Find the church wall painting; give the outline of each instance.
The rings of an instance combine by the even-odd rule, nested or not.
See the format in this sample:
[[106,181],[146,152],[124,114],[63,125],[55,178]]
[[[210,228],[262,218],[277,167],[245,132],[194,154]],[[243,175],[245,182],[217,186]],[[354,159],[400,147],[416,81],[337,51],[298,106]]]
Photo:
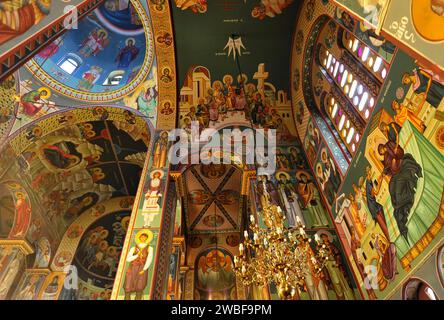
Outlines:
[[25,255],[22,250],[18,247],[11,246],[1,244],[0,249],[0,259],[1,263],[0,274],[0,299],[4,300],[8,298],[10,299],[14,289],[13,285],[16,279],[18,279],[20,271],[24,269],[25,263]]
[[354,33],[358,39],[362,40],[363,42],[378,53],[383,58],[390,63],[395,53],[396,47],[389,41],[385,37],[380,34],[376,34],[375,30],[368,24],[365,21],[353,18],[348,12],[344,10],[339,7],[336,8],[335,20],[342,25],[348,30]]
[[196,259],[195,276],[195,291],[194,295],[196,300],[237,300],[236,290],[233,257],[229,252],[221,248],[208,248],[201,252]]
[[14,75],[0,82],[0,102],[1,100],[0,109],[0,145],[3,146],[3,143],[9,134],[15,119],[14,113],[15,109],[16,82]]
[[[168,187],[169,169],[169,164],[167,154],[170,145],[167,131],[157,131],[149,148],[148,158],[145,162],[139,185],[135,203],[131,217],[129,230],[133,230],[127,236],[125,241],[112,295],[113,299],[141,299],[146,300],[151,299],[152,283],[153,279],[152,274],[158,265],[157,263],[159,252],[157,252],[160,231],[164,217],[163,213],[166,200],[165,194]],[[143,293],[139,290],[131,291],[136,288],[130,284],[137,279],[129,275],[129,282],[125,282],[126,276],[129,268],[131,274],[131,257],[136,247],[133,243],[138,243],[143,240],[135,240],[138,236],[145,233],[149,236],[145,239],[143,236],[145,242],[149,243],[153,250],[151,262],[147,268],[147,279],[143,278],[143,283],[147,282],[143,289]],[[146,256],[144,261],[147,262]]]
[[[442,125],[439,115],[444,106],[443,101],[442,85],[432,72],[415,64],[413,60],[400,50],[396,57],[372,118],[365,134],[366,140],[361,146],[346,178],[335,206],[336,221],[345,232],[345,240],[361,274],[364,282],[371,278],[377,288],[374,292],[378,298],[389,297],[401,280],[406,278],[410,270],[420,264],[423,257],[433,250],[442,234],[443,216],[442,204],[443,180],[437,179],[444,164],[443,150],[440,142],[442,133],[438,130]],[[428,94],[422,86],[429,83]],[[392,160],[397,164],[396,168],[391,166]]]
[[117,270],[117,266],[120,256],[129,221],[129,211],[117,212],[101,217],[88,227],[85,231],[80,242],[74,258],[74,264],[77,268],[79,278],[93,286],[108,289],[112,287],[113,281]]
[[57,300],[59,294],[62,289],[64,284],[65,274],[62,272],[51,272],[51,273],[47,275],[38,295],[38,299],[45,300]]
[[444,3],[439,0],[430,0],[428,1],[414,0],[403,1],[399,0],[390,1],[384,22],[382,26],[382,31],[388,35],[399,41],[401,46],[406,50],[420,56],[425,57],[425,61],[429,60],[434,68],[440,68],[442,72],[444,63],[441,52],[436,50],[438,46],[442,46],[444,39],[444,34],[443,30],[444,24]]
[[33,300],[37,299],[41,288],[49,271],[50,270],[41,270],[37,269],[35,270],[27,270],[24,276],[18,286],[12,298],[12,299],[17,300]]
[[357,17],[362,20],[367,24],[373,29],[380,29],[382,24],[384,20],[385,13],[390,2],[390,0],[360,0],[356,1],[352,0],[334,0],[335,4],[347,10],[352,13]]
[[331,155],[329,148],[323,143],[320,146],[320,150],[313,166],[314,174],[326,199],[329,206],[332,207],[337,193],[342,182],[342,178],[334,159]]
[[180,10],[191,10],[193,13],[198,14],[202,14],[206,13],[208,8],[207,1],[208,0],[193,0],[189,1],[185,0],[174,0],[175,4],[177,8],[180,8]]
[[[139,162],[132,162],[131,156],[147,149],[145,143],[139,140],[122,147],[120,137],[124,132],[116,128],[117,123],[90,122],[79,125],[73,125],[52,133],[39,140],[23,153],[22,159],[29,169],[25,171],[35,194],[46,208],[46,218],[55,228],[60,235],[80,213],[98,203],[115,195],[124,195],[128,192],[134,192],[137,187],[133,182],[127,183],[124,188],[116,187],[126,180],[119,175],[109,174],[114,171],[120,172],[115,163],[116,159],[122,162],[121,167],[126,170],[137,175],[142,170]],[[130,139],[130,134],[123,134]],[[57,184],[63,180],[63,185]],[[83,185],[77,182],[83,180]]]
[[[416,147],[404,152],[413,154],[414,160],[421,164],[424,154],[433,154],[434,159],[432,168],[436,166],[442,154],[441,133],[442,119],[441,121],[442,95],[434,95],[440,91],[440,77],[425,67],[417,64],[403,52],[395,50],[388,41],[382,41],[382,46],[378,48],[379,41],[372,33],[362,34],[366,23],[359,23],[354,28],[358,37],[368,44],[392,64],[391,70],[385,82],[386,86],[381,89],[381,97],[360,147],[356,152],[355,159],[347,172],[343,188],[337,194],[337,199],[332,208],[341,241],[354,273],[365,296],[371,299],[390,297],[410,270],[418,269],[424,256],[436,249],[436,239],[440,239],[440,210],[432,214],[421,213],[422,217],[428,216],[429,224],[419,232],[408,232],[408,237],[424,238],[421,233],[434,240],[420,242],[425,249],[419,256],[409,254],[419,250],[419,242],[410,241],[409,245],[398,245],[400,232],[392,230],[397,226],[396,220],[391,214],[390,195],[387,189],[378,196],[385,198],[385,203],[379,200],[389,216],[386,220],[390,236],[398,238],[394,246],[384,239],[384,230],[387,234],[383,219],[375,215],[374,221],[367,205],[365,191],[365,167],[370,166],[369,174],[374,177],[373,188],[378,185],[376,172],[382,172],[383,166],[377,153],[371,150],[377,150],[377,144],[386,144],[389,135],[396,140],[394,130],[384,127],[384,134],[380,133],[383,138],[371,133],[382,122],[388,123],[395,122],[394,117],[403,124],[404,138],[399,140],[411,143],[421,131],[428,142],[428,146],[424,152],[424,146]],[[303,101],[301,78],[292,88],[293,105],[299,106],[295,112],[297,130],[303,138],[306,134],[310,114]],[[435,184],[432,191],[423,189],[422,198],[427,194],[435,200],[429,207],[440,208],[442,186]],[[338,18],[338,12],[334,7],[317,5],[313,19],[319,12]],[[297,75],[303,62],[300,55],[293,54],[292,71],[293,79],[298,79]],[[407,109],[394,104],[398,117],[392,107],[393,99],[409,107]],[[420,195],[416,194],[414,206],[420,207]],[[427,95],[422,84],[431,85]],[[417,189],[417,193],[423,186],[419,177]],[[402,79],[407,72],[412,78],[412,81],[406,74],[403,86]],[[374,158],[378,158],[369,165],[368,159]],[[415,68],[423,69],[416,73],[412,73]],[[382,105],[385,111],[378,113]],[[427,100],[431,101],[437,107],[433,107]],[[404,266],[400,261],[404,257]],[[407,118],[412,123],[407,123]],[[408,221],[413,220],[409,216]]]
[[212,80],[210,70],[202,66],[196,67],[190,67],[181,90],[180,115],[180,127],[190,133],[193,120],[198,122],[201,130],[208,127],[213,128],[221,128],[235,124],[250,127],[276,129],[277,139],[287,143],[294,140],[295,133],[291,131],[294,122],[290,116],[290,105],[285,91],[276,89],[271,83],[265,82],[268,77],[265,63],[258,64],[258,70],[249,79],[248,75],[243,75],[243,84],[239,83],[240,77],[228,74],[224,75],[222,80]]
[[0,45],[28,31],[31,27],[40,23],[51,11],[51,0],[35,0],[28,3],[18,4],[13,3],[10,1],[5,1],[0,8],[0,25],[2,29],[2,33],[0,39]]
[[419,267],[414,268],[409,275],[409,277],[404,281],[402,286],[397,288],[390,297],[390,299],[395,300],[399,300],[406,299],[406,288],[412,280],[418,280],[423,282],[427,284],[433,291],[438,299],[441,300],[444,296],[444,287],[442,283],[439,279],[440,273],[440,268],[442,268],[442,250],[438,250],[435,252],[431,252],[425,260],[423,264]]
[[168,267],[168,274],[167,287],[166,300],[180,300],[180,293],[179,272],[181,255],[181,251],[179,246],[173,245],[173,249],[169,256]]
[[134,228],[131,237],[130,251],[126,257],[126,261],[122,278],[121,288],[119,288],[118,295],[123,295],[125,300],[148,300],[150,297],[150,291],[152,287],[153,271],[155,268],[154,260],[158,241],[158,230],[150,229],[140,229]]
[[[79,22],[79,29],[69,31],[51,44],[54,48],[50,52],[43,50],[32,60],[27,63],[27,67],[43,82],[48,86],[64,95],[80,100],[99,100],[98,94],[101,93],[99,101],[107,101],[114,100],[130,93],[146,78],[153,64],[154,52],[150,22],[145,10],[138,1],[133,1],[130,6],[139,13],[140,19],[136,25],[128,21],[125,25],[118,28],[113,24],[107,23],[107,18],[100,14],[105,12],[111,14],[115,12],[102,7],[90,14]],[[100,58],[104,56],[109,56],[114,58],[106,60]],[[127,15],[131,15],[128,10]],[[132,30],[133,25],[136,29]],[[122,22],[121,18],[118,22]]]

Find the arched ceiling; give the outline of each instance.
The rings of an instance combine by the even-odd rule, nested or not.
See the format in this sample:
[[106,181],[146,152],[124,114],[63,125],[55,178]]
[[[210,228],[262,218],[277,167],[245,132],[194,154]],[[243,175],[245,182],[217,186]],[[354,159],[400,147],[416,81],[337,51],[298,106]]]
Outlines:
[[[241,0],[228,1],[222,0],[201,1],[197,0],[186,1],[180,0],[174,0],[172,5],[173,21],[175,28],[175,35],[180,86],[183,86],[189,67],[202,65],[210,70],[212,80],[221,80],[225,74],[238,75],[238,68],[233,54],[239,55],[242,72],[246,74],[250,82],[258,69],[258,64],[265,63],[266,70],[269,74],[266,81],[271,83],[278,89],[289,91],[288,71],[291,49],[291,37],[300,1],[287,0],[279,1]],[[240,35],[240,40],[233,41],[232,34]]]
[[34,75],[47,86],[64,95],[77,100],[106,101],[115,100],[131,92],[145,80],[154,62],[153,32],[148,14],[139,1],[127,1],[107,0],[104,4],[80,21],[77,29],[70,30],[38,53],[27,65]]
[[196,165],[186,170],[182,179],[185,191],[184,206],[186,226],[189,234],[211,234],[233,232],[240,231],[242,203],[241,188],[242,174],[241,170],[231,165],[215,164],[208,165]]
[[29,197],[37,206],[33,219],[50,226],[52,239],[60,239],[73,221],[86,210],[102,202],[115,197],[134,196],[136,193],[150,138],[150,134],[147,124],[127,111],[120,110],[122,114],[118,115],[119,109],[114,109],[115,114],[110,114],[108,120],[102,120],[108,111],[102,107],[101,113],[93,116],[90,110],[82,109],[58,114],[40,121],[26,128],[6,145],[0,160],[2,169],[0,173],[1,181],[10,180],[20,182],[28,191]]

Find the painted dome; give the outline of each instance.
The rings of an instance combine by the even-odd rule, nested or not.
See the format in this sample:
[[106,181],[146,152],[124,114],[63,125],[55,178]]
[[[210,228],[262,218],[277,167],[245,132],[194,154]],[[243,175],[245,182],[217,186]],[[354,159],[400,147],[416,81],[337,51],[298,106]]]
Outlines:
[[46,47],[33,59],[27,64],[28,68],[45,84],[56,91],[72,98],[80,100],[105,101],[116,100],[132,92],[147,76],[151,68],[154,58],[151,24],[145,11],[138,1],[126,1],[108,0],[100,7],[80,21],[77,29],[73,29]]

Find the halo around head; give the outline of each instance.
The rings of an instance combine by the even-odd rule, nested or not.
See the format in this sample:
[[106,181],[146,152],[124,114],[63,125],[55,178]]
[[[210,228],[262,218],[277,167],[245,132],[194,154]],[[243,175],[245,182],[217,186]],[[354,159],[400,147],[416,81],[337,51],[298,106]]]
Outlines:
[[137,245],[141,243],[142,242],[140,239],[141,236],[145,235],[147,236],[147,240],[142,243],[144,243],[148,244],[152,241],[153,237],[154,237],[152,232],[151,231],[146,229],[143,229],[138,232],[137,233],[135,237],[135,242]]
[[157,173],[161,174],[160,175],[159,179],[162,179],[164,175],[164,172],[161,170],[155,170],[151,172],[150,176],[153,180],[154,176],[154,174]]
[[126,39],[125,44],[126,45],[128,45],[130,40],[131,42],[132,40],[134,46],[136,43],[136,42],[135,38],[131,38],[133,37]]
[[47,92],[46,93],[46,95],[40,95],[40,98],[43,99],[47,99],[51,96],[51,92],[49,88],[45,87],[42,87],[38,89],[38,92],[41,93],[43,91]]

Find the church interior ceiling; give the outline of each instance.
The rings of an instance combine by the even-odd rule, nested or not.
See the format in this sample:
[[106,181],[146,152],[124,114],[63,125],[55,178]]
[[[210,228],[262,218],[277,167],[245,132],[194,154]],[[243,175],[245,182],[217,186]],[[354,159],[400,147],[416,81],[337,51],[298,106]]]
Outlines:
[[[63,268],[70,260],[80,269],[79,276],[92,296],[110,293],[128,222],[131,206],[138,187],[150,138],[148,126],[144,119],[139,123],[130,111],[108,108],[103,108],[95,115],[85,108],[66,112],[60,112],[50,118],[41,119],[26,127],[3,146],[0,178],[2,182],[1,197],[1,232],[14,239],[26,239],[34,249],[35,254],[28,256],[26,263],[30,268],[47,268],[51,260],[55,267]],[[62,250],[61,242],[78,238],[83,239],[77,253],[74,246],[70,246],[68,250]],[[12,201],[15,214],[22,210],[29,213],[17,220],[7,207]],[[102,120],[105,112],[111,112],[109,120]],[[90,241],[86,257],[85,241]],[[103,255],[105,262],[97,258],[99,253]],[[94,212],[90,215],[84,213],[89,210]],[[84,215],[91,218],[85,221]],[[22,206],[16,204],[23,200]]]
[[186,224],[189,234],[198,233],[208,233],[213,234],[219,232],[240,232],[240,228],[242,203],[241,188],[242,172],[234,166],[209,164],[211,165],[201,165],[193,166],[185,172],[183,180],[186,194],[184,209],[186,213]]
[[[300,220],[310,238],[323,238],[336,264],[325,269],[315,285],[306,282],[299,290],[301,300],[322,298],[335,300],[374,299],[421,299],[427,296],[444,297],[443,275],[444,203],[444,83],[442,73],[442,55],[435,45],[443,41],[441,30],[427,28],[426,19],[442,24],[444,5],[420,6],[421,0],[410,0],[404,6],[393,0],[352,1],[348,0],[265,1],[261,0],[107,0],[79,21],[79,29],[69,30],[41,50],[19,70],[0,83],[0,299],[71,299],[84,300],[133,299],[247,299],[255,297],[278,299],[278,290],[272,285],[261,293],[245,288],[234,273],[234,262],[251,214],[264,229],[265,187],[272,203],[282,208],[287,228],[295,228]],[[267,151],[276,158],[276,171],[267,175],[258,175],[261,163],[247,164],[170,164],[168,129],[181,128],[190,136],[193,122],[199,124],[199,134],[208,129],[257,130],[266,134],[275,128],[277,145]],[[48,24],[60,8],[52,0],[31,0],[13,10],[22,13],[39,8],[41,14],[31,19],[23,14],[21,31],[12,25],[9,38],[0,35],[0,49],[14,45]],[[68,267],[75,266],[80,280],[78,290],[61,288]],[[6,28],[4,9],[0,4],[0,28]],[[407,22],[399,16],[400,11],[413,17]],[[230,139],[232,144],[246,141],[243,137]],[[254,152],[245,147],[242,157]],[[400,28],[408,28],[399,40]]]
[[[313,7],[308,0],[302,10],[305,14],[297,21],[292,53],[292,101],[298,134],[304,144],[310,165],[331,213],[354,272],[366,298],[373,299],[404,299],[417,289],[415,281],[409,288],[408,279],[414,274],[425,280],[437,297],[443,292],[440,280],[432,273],[417,271],[423,263],[432,269],[439,260],[437,254],[443,238],[442,217],[443,179],[436,180],[444,163],[442,139],[443,82],[438,68],[422,58],[416,59],[411,56],[411,50],[425,50],[417,28],[410,36],[415,37],[418,45],[407,47],[401,41],[398,47],[382,36],[375,33],[369,24],[379,25],[378,19],[388,1],[370,1],[366,4],[378,15],[365,16],[372,21],[359,21],[355,16],[362,16],[364,8],[358,2],[341,0],[339,8],[327,3]],[[403,165],[411,164],[410,168],[390,171],[388,150],[402,152]],[[401,8],[416,7],[415,1],[396,5],[396,1],[391,1],[382,29],[388,20],[394,26],[396,21],[391,20]],[[325,175],[328,161],[341,174]],[[371,288],[365,284],[371,271],[375,273],[374,284]],[[404,174],[410,187],[404,189],[399,179]],[[437,49],[429,49],[427,56],[432,57]],[[407,30],[414,30],[415,21],[408,25]],[[429,78],[429,89],[424,89]],[[406,197],[401,202],[400,192]],[[433,12],[428,7],[423,12]],[[301,46],[306,38],[305,47]]]

